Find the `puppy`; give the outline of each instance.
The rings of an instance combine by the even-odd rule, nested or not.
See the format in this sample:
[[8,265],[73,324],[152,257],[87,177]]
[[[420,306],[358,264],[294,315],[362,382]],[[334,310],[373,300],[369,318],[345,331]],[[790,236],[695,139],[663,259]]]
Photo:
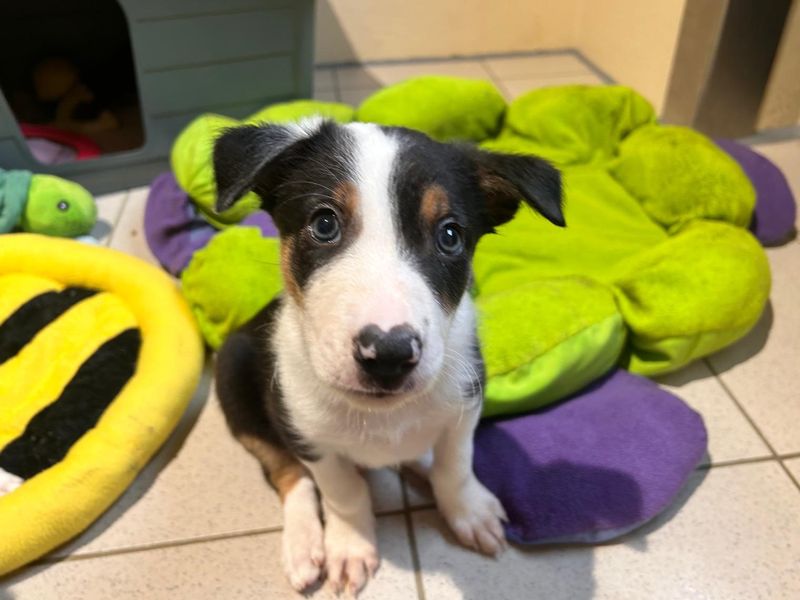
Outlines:
[[[284,292],[225,342],[217,358],[217,392],[232,433],[260,462],[284,504],[283,565],[291,585],[299,591],[313,585],[325,570],[332,589],[357,594],[379,565],[369,488],[358,469],[412,463],[428,472],[438,508],[462,544],[493,556],[504,548],[503,507],[472,473],[473,433],[480,416],[484,370],[476,335],[475,311],[469,293],[472,256],[479,238],[513,217],[522,199],[556,225],[563,226],[560,175],[549,163],[535,157],[493,154],[470,147],[438,143],[416,131],[359,123],[344,125],[313,119],[297,125],[242,126],[228,130],[215,142],[214,165],[218,194],[217,210],[224,210],[245,193],[254,190],[280,230]],[[317,488],[326,524],[323,532]]]

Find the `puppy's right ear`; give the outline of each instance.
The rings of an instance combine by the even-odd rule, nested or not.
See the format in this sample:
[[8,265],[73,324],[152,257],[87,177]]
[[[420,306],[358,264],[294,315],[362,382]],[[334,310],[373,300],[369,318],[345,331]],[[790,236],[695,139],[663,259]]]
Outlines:
[[213,153],[213,165],[217,191],[216,212],[223,212],[249,191],[255,188],[259,174],[276,158],[297,142],[311,135],[319,126],[319,122],[300,124],[302,125],[246,125],[227,129],[215,142]]

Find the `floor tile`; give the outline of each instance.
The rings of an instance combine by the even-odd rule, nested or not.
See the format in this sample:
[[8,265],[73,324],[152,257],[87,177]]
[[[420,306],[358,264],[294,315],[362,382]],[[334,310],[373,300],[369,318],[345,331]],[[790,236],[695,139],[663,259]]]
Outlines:
[[712,464],[741,459],[771,456],[771,452],[704,362],[697,361],[675,373],[660,377],[656,381],[679,397],[702,415],[709,435],[709,453]]
[[90,234],[93,237],[102,245],[108,245],[115,227],[123,209],[128,196],[128,191],[119,192],[100,196],[95,198],[97,209],[97,221]]
[[206,373],[201,388],[174,434],[151,463],[147,466],[117,503],[81,536],[65,547],[56,551],[54,555],[82,554],[167,543],[210,536],[279,527],[282,523],[280,504],[277,495],[268,485],[257,462],[230,436],[216,396],[208,390],[210,376]]
[[[765,144],[754,146],[754,149],[768,158],[776,164],[781,169],[789,184],[796,199],[800,199],[800,140],[794,139],[794,140]],[[796,228],[800,229],[800,211],[797,216],[796,224]]]
[[339,98],[338,94],[334,91],[315,91],[313,97],[316,100],[326,102],[338,102]]
[[776,462],[721,467],[697,473],[673,506],[656,521],[619,543],[585,548],[578,546],[525,550],[514,547],[496,562],[457,547],[440,518],[432,510],[413,514],[425,591],[428,598],[474,600],[488,598],[499,600],[538,597],[552,599],[591,599],[770,598],[800,598],[800,580],[797,576],[797,558],[800,553],[800,494]]
[[409,507],[418,507],[435,505],[435,501],[429,482],[414,473],[410,473],[404,470],[403,477],[407,496],[407,500]]
[[144,214],[149,188],[142,187],[130,190],[128,197],[110,241],[110,247],[135,256],[158,266],[158,262],[151,252],[146,241],[144,231]]
[[315,92],[330,91],[335,91],[336,85],[333,68],[324,67],[322,68],[315,68],[313,74],[314,88]]
[[[292,591],[286,582],[280,566],[280,533],[264,534],[225,539],[80,560],[71,560],[28,568],[5,582],[5,592],[0,591],[0,597],[21,600],[48,598],[80,598],[89,600],[111,598],[116,600],[141,599],[153,600],[183,598],[198,600],[210,599],[267,598],[271,600],[304,598]],[[417,597],[404,518],[397,516],[378,519],[379,548],[383,556],[383,562],[375,578],[359,598],[387,600],[413,599]],[[334,598],[326,589],[321,589],[312,598]]]
[[[216,396],[210,389],[210,374],[207,369],[201,386],[175,433],[119,500],[82,535],[72,542],[54,552],[54,556],[78,555],[161,544],[219,535],[280,527],[282,523],[281,507],[277,495],[268,485],[257,462],[230,436]],[[397,473],[388,469],[368,473],[375,511],[379,513],[403,509],[401,483]]]
[[485,63],[494,77],[501,80],[528,79],[546,76],[573,74],[584,74],[591,73],[590,69],[578,58],[571,54],[555,54],[547,55],[516,57],[486,59]]
[[371,470],[366,473],[372,496],[373,510],[378,513],[401,510],[403,509],[402,483],[399,475],[396,471],[386,468],[378,470]]
[[409,63],[395,64],[368,65],[348,67],[341,67],[337,69],[338,84],[341,91],[349,90],[372,89],[397,83],[406,79],[422,75],[443,75],[468,78],[485,79],[490,79],[489,73],[478,60],[456,60],[454,61],[424,61]]
[[525,93],[536,89],[553,86],[564,85],[577,84],[600,85],[604,83],[599,77],[591,73],[573,74],[544,76],[524,79],[505,79],[500,81],[500,88],[505,93],[507,100],[512,100]]
[[788,459],[783,461],[784,465],[786,466],[793,476],[796,482],[800,485],[800,457],[796,458]]
[[339,94],[341,102],[357,107],[369,96],[381,88],[376,87],[371,89],[349,90],[341,90]]
[[744,339],[708,358],[711,365],[754,421],[756,425],[779,454],[785,454],[800,451],[800,395],[795,379],[800,362],[800,311],[797,306],[800,292],[800,244],[791,243],[767,251],[772,271],[771,305],[754,328]]

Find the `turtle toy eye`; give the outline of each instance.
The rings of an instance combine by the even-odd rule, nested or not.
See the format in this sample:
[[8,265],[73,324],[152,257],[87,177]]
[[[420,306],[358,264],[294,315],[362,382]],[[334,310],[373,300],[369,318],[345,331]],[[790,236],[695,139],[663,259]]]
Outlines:
[[323,243],[334,243],[338,242],[341,236],[340,224],[337,215],[332,209],[326,208],[317,211],[312,218],[309,226],[312,237],[317,241]]
[[70,206],[69,202],[63,199],[58,202],[56,206],[57,206],[58,210],[64,212],[68,210]]
[[443,254],[453,256],[461,253],[464,248],[464,244],[463,237],[460,226],[452,220],[448,220],[440,223],[436,235],[436,244],[439,251]]

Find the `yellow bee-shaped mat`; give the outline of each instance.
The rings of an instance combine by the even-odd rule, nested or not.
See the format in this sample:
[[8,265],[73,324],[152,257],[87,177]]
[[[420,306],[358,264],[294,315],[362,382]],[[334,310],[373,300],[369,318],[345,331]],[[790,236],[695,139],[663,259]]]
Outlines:
[[192,317],[173,280],[158,269],[123,253],[68,240],[25,234],[0,235],[0,576],[42,555],[81,532],[122,493],[173,429],[196,387],[202,367],[203,348]]

